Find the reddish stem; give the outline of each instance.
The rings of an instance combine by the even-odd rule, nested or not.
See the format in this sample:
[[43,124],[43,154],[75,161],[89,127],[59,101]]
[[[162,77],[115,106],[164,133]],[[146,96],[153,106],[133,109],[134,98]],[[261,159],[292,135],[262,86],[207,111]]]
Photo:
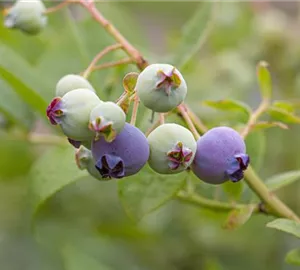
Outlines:
[[148,65],[148,63],[142,56],[138,50],[132,46],[120,32],[116,29],[114,25],[109,22],[99,11],[95,6],[94,2],[87,3],[85,0],[79,0],[80,4],[84,6],[91,14],[93,18],[101,24],[107,32],[113,36],[117,42],[121,44],[123,49],[128,55],[134,59],[139,69],[142,70]]
[[115,44],[107,47],[97,54],[92,61],[86,70],[84,71],[82,76],[86,78],[89,76],[92,71],[93,71],[94,67],[99,60],[103,57],[110,52],[117,50],[123,47],[122,46],[121,44]]

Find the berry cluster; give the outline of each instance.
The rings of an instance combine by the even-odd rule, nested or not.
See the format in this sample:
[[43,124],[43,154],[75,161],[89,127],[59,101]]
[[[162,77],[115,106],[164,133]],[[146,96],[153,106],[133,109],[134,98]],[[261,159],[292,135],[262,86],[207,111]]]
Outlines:
[[[203,181],[213,184],[220,184],[228,180],[236,182],[243,178],[243,171],[247,168],[249,161],[244,141],[236,131],[228,127],[218,127],[210,130],[196,141],[191,131],[184,127],[173,123],[162,124],[151,132],[147,138],[137,127],[126,122],[126,115],[119,105],[110,101],[102,101],[97,95],[94,89],[86,79],[78,75],[71,74],[60,79],[56,87],[56,96],[50,103],[47,109],[47,115],[52,125],[59,125],[71,144],[76,148],[76,161],[79,168],[87,170],[91,175],[100,180],[105,180],[113,178],[122,178],[138,173],[148,161],[149,166],[156,172],[160,174],[172,174],[179,173],[189,168]],[[183,102],[187,93],[187,85],[181,73],[173,66],[166,64],[153,64],[144,69],[138,76],[135,88],[135,94],[145,106],[155,112],[167,112],[175,108]]]

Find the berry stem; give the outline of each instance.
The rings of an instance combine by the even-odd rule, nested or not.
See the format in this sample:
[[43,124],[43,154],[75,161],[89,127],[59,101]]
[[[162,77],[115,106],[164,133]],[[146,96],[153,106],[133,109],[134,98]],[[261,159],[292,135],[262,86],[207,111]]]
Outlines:
[[186,110],[188,114],[198,131],[202,134],[204,134],[207,130],[208,132],[208,128],[206,127],[198,116],[185,104],[182,104],[182,105]]
[[[145,132],[145,136],[148,137],[150,133],[154,130],[159,126],[161,125],[161,119],[159,119],[161,118],[157,119],[156,123],[155,121],[154,124]],[[164,115],[164,119],[172,113],[170,112],[166,113]]]
[[66,1],[63,1],[55,6],[45,9],[47,10],[43,13],[46,14],[48,14],[53,13],[63,8],[72,3],[76,3],[78,1],[74,0],[76,1],[68,0],[64,0]]
[[160,113],[159,116],[159,121],[160,125],[163,125],[165,122],[165,117],[164,113]]
[[[210,199],[206,198],[194,193],[192,194],[188,194],[188,193],[184,191],[180,191],[177,195],[177,199],[178,199],[184,203],[192,204],[199,207],[214,210],[212,211],[223,212],[228,212],[232,210],[238,210],[248,206],[250,205],[245,204],[233,204]],[[268,214],[279,217],[277,213],[273,212],[270,212],[262,211],[260,205],[257,205],[253,204],[254,209],[253,213],[260,214]]]
[[82,75],[84,78],[88,78],[88,77],[92,71],[93,71],[96,64],[100,59],[110,52],[117,50],[123,47],[122,46],[121,44],[114,44],[107,47],[97,54],[92,61],[85,71],[84,71]]
[[121,106],[123,103],[123,101],[124,103],[129,96],[129,93],[125,92],[123,92],[121,96],[120,96],[116,102],[117,105]]
[[185,121],[190,130],[194,136],[197,141],[200,137],[200,136],[191,119],[191,118],[188,113],[185,107],[181,104],[180,105],[176,107]]
[[128,55],[134,59],[136,64],[140,70],[143,70],[148,64],[148,63],[143,57],[137,49],[131,45],[123,35],[116,29],[114,25],[109,22],[99,11],[96,7],[94,2],[92,1],[91,0],[88,4],[85,0],[79,0],[79,3],[87,9],[91,14],[94,19],[101,24],[108,33],[113,37],[114,37],[117,42],[121,44],[123,49]]
[[130,124],[133,125],[135,125],[137,117],[138,108],[139,106],[139,102],[140,102],[138,97],[139,96],[135,95],[134,100],[133,110],[132,112]]
[[123,65],[134,63],[136,62],[131,58],[127,57],[129,58],[125,58],[117,61],[105,63],[100,65],[97,65],[92,68],[91,72],[98,70],[100,70],[104,69],[118,66]]
[[248,168],[245,172],[245,180],[250,188],[256,193],[258,197],[270,207],[278,216],[286,218],[300,222],[300,218],[287,206],[273,193],[269,191],[267,187],[259,177],[251,166],[248,166]]
[[245,127],[241,132],[240,135],[244,138],[246,138],[249,133],[251,132],[251,129],[258,119],[267,109],[269,105],[269,100],[267,99],[263,99],[258,108],[254,111],[250,117],[248,122]]

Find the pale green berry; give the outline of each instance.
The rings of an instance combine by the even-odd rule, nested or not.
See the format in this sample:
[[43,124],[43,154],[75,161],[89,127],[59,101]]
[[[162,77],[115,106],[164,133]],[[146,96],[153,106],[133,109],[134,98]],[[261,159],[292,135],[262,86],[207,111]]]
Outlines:
[[96,140],[103,136],[107,142],[111,142],[115,139],[116,135],[120,133],[123,129],[126,121],[126,116],[123,110],[116,104],[112,102],[103,102],[96,107],[91,111],[90,118],[89,128],[96,133],[95,140]]
[[95,92],[94,88],[93,87],[89,82],[88,80],[87,80],[83,77],[79,75],[71,74],[67,74],[69,75],[66,75],[59,80],[56,86],[56,95],[57,97],[61,97],[65,95],[66,93],[76,89],[83,88],[88,89],[94,92]]
[[62,130],[67,137],[73,140],[78,141],[92,141],[94,134],[88,127],[89,123],[90,114],[93,108],[94,108],[102,102],[97,95],[93,92],[86,89],[77,89],[71,91],[67,93],[62,97],[57,97],[52,100],[47,109],[47,115],[50,121],[54,125],[58,124],[61,126]]
[[104,181],[110,180],[110,178],[106,178],[102,177],[102,176],[96,167],[94,157],[93,159],[92,153],[91,151],[82,145],[81,145],[76,152],[75,157],[76,163],[79,169],[82,170],[87,170],[90,175],[99,180]]
[[150,156],[148,162],[151,168],[155,171],[162,174],[172,174],[181,172],[189,167],[193,161],[196,152],[197,146],[196,142],[191,132],[186,128],[177,124],[170,123],[168,124],[164,124],[160,126],[150,133],[148,137],[148,141],[150,148]]
[[46,26],[47,22],[47,18],[44,13],[46,9],[42,1],[38,0],[18,0],[8,11],[5,17],[4,21],[4,25],[8,28],[12,28],[19,29],[25,33],[33,35],[37,34]]
[[147,67],[139,74],[135,88],[140,99],[143,104],[148,108],[156,112],[167,112],[173,109],[177,106],[184,101],[187,93],[187,86],[185,81],[182,75],[176,68],[171,65],[167,64],[152,64]]

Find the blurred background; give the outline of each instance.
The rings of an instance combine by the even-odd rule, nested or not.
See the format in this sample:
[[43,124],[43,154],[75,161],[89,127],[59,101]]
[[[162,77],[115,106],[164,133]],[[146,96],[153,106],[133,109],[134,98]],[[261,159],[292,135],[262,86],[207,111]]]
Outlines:
[[[81,177],[78,170],[79,180],[56,193],[40,207],[33,222],[31,216],[30,204],[31,198],[32,168],[53,145],[32,139],[28,134],[60,134],[58,129],[53,129],[47,121],[46,116],[36,110],[39,99],[32,100],[21,93],[16,94],[16,89],[34,90],[47,103],[53,98],[56,82],[64,75],[83,71],[96,54],[113,41],[82,7],[74,6],[50,15],[47,28],[38,36],[28,36],[18,31],[5,29],[0,23],[0,66],[5,68],[19,79],[10,84],[4,78],[0,80],[0,269],[7,270],[103,270],[263,270],[267,269],[280,270],[297,269],[284,263],[284,256],[290,249],[299,246],[299,242],[290,236],[265,227],[266,222],[273,219],[262,215],[255,216],[243,226],[233,231],[224,230],[222,226],[226,216],[175,201],[171,201],[136,223],[128,218],[119,200],[116,181],[100,182],[88,176]],[[189,88],[187,103],[209,127],[223,124],[235,127],[244,122],[244,117],[238,113],[218,111],[203,105],[201,101],[233,98],[246,102],[254,109],[259,103],[259,93],[256,78],[256,63],[261,60],[269,62],[274,84],[274,99],[299,101],[300,97],[300,3],[283,1],[279,2],[251,2],[219,3],[212,29],[198,53],[181,68]],[[205,2],[102,2],[97,4],[98,8],[142,53],[151,62],[168,61],[176,66],[176,52],[185,28],[198,10],[204,8]],[[254,132],[247,138],[247,145],[253,164],[263,179],[281,172],[299,169],[300,159],[299,126],[293,125],[288,131],[275,128],[262,132]],[[136,70],[135,65],[96,72],[91,76],[91,81],[100,96],[105,100],[118,98],[122,91],[122,79],[127,72]],[[277,194],[300,215],[299,184],[295,183]],[[208,197],[219,192],[220,199],[226,199],[225,195],[205,184],[197,183],[197,190]],[[249,202],[253,194],[245,187],[241,201]],[[108,61],[122,57],[123,53],[118,52],[104,58]],[[140,123],[147,112],[141,109]],[[10,4],[6,2],[0,2],[1,7]],[[57,171],[63,171],[64,167],[57,166]],[[47,7],[55,4],[47,1]],[[46,166],[51,166],[51,159]]]

